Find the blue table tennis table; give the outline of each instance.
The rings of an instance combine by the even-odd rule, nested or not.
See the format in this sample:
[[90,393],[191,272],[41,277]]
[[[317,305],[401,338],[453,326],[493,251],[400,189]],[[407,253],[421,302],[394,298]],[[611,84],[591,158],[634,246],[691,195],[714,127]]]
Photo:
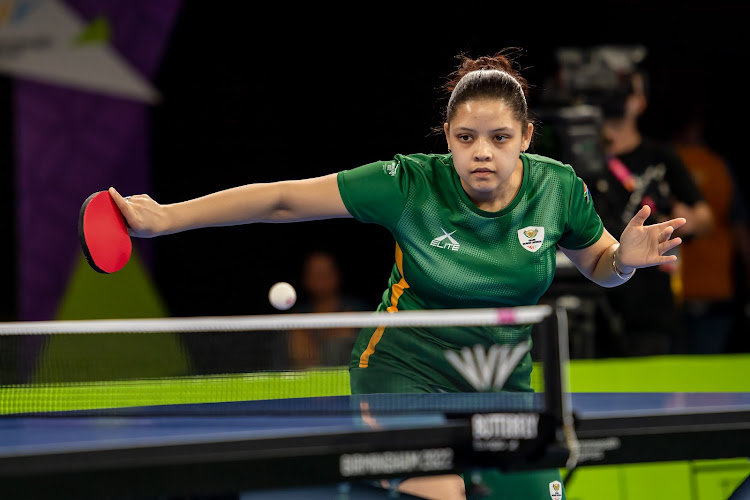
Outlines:
[[[7,415],[0,418],[0,490],[9,498],[45,498],[52,492],[65,492],[65,498],[166,498],[170,495],[217,494],[278,488],[310,488],[334,485],[356,497],[349,488],[376,478],[461,471],[491,467],[513,470],[566,466],[571,450],[555,425],[546,418],[543,398],[536,394],[429,394],[344,396],[126,408],[41,415]],[[681,460],[748,457],[750,453],[750,393],[578,393],[570,394],[577,438],[577,465],[615,464]]]

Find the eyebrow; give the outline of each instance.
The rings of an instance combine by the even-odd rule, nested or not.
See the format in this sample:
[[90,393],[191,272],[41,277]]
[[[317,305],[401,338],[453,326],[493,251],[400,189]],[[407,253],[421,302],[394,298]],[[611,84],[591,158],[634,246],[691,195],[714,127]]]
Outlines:
[[[508,127],[506,126],[490,130],[491,133],[503,132],[505,133],[514,131],[512,127]],[[476,130],[471,128],[467,127],[460,126],[455,129],[455,132],[476,132]]]

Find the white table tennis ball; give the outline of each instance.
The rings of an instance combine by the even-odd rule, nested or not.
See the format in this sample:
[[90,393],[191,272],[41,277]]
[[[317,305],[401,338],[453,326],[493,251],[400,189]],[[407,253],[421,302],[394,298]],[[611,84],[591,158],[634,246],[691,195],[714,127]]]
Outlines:
[[286,310],[290,308],[295,304],[297,296],[294,288],[288,282],[278,282],[271,287],[268,294],[269,300],[273,307],[279,310]]

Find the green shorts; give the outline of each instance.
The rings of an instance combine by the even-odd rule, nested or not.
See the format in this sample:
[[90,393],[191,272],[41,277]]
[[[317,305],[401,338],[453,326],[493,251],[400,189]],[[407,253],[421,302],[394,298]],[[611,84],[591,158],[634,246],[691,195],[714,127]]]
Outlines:
[[[445,353],[450,350],[458,352],[458,347],[418,329],[387,328],[375,343],[372,339],[378,336],[376,329],[363,329],[357,338],[350,362],[350,381],[352,394],[395,393],[476,392],[476,390],[448,360]],[[529,352],[521,360],[502,388],[503,391],[522,392],[532,392],[531,383],[532,360]],[[487,349],[493,344],[486,339],[480,339]]]
[[464,478],[468,500],[492,500],[496,499],[509,500],[565,500],[566,496],[562,482],[560,471],[556,469],[539,470],[514,472],[503,472],[496,470],[484,470],[464,473]]
[[[363,331],[354,350],[350,367],[350,377],[351,393],[355,395],[381,393],[475,392],[474,388],[461,377],[445,358],[445,346],[414,341],[407,330],[389,329],[387,339],[383,339],[369,358],[367,367],[359,367],[359,362],[372,333]],[[462,475],[466,484],[467,500],[517,499],[530,500],[565,500],[565,494],[559,470],[555,469],[515,472],[505,472],[491,470],[465,471]],[[503,391],[531,392],[530,377],[532,365],[531,355],[527,354],[505,384]]]

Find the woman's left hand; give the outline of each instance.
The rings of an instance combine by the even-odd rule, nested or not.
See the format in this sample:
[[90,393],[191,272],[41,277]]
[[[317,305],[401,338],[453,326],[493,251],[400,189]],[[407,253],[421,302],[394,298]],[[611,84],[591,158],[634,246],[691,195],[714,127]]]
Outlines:
[[682,243],[682,239],[678,237],[672,238],[674,231],[686,223],[686,218],[677,218],[651,225],[643,225],[651,213],[650,206],[644,205],[630,221],[622,233],[619,241],[621,245],[617,251],[617,266],[624,274],[635,268],[640,268],[666,264],[677,260],[677,255],[664,255]]

